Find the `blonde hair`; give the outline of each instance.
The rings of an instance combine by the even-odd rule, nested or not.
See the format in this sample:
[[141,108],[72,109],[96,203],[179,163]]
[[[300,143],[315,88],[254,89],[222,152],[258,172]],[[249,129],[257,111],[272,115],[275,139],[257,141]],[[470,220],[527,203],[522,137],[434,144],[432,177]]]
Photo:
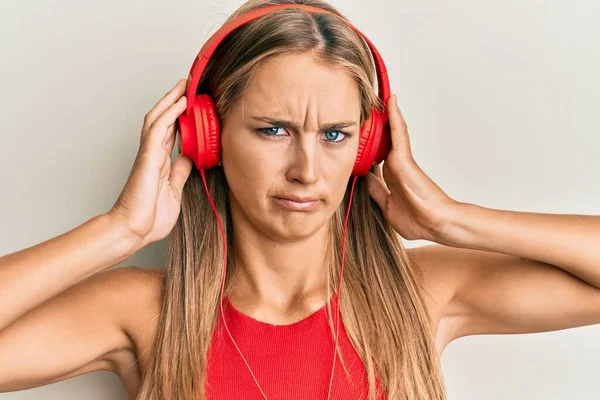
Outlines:
[[[416,399],[445,400],[443,379],[435,344],[432,323],[419,289],[418,270],[408,257],[399,236],[386,221],[376,203],[370,198],[364,177],[359,177],[356,183],[348,225],[343,281],[339,300],[341,317],[348,336],[367,370],[370,400],[376,399],[375,378],[379,379],[388,400]],[[163,282],[162,306],[150,364],[142,379],[137,399],[204,399],[208,351],[219,314],[220,289],[223,276],[224,246],[218,224],[198,170],[194,168],[184,188],[181,213],[169,237],[168,257]],[[368,46],[358,34],[336,16],[313,14],[297,9],[284,9],[261,17],[235,30],[216,49],[201,79],[198,92],[212,94],[221,120],[225,121],[231,106],[242,97],[252,74],[266,60],[280,54],[309,53],[327,65],[343,67],[357,82],[361,98],[361,124],[369,116],[372,109],[383,107],[374,89],[375,69]],[[329,290],[335,292],[338,285],[344,220],[348,206],[351,185],[349,181],[344,199],[330,220],[330,236],[328,248]],[[228,254],[234,256],[232,223],[228,200],[228,185],[221,167],[205,171],[207,185],[226,232]],[[228,21],[253,9],[275,4],[306,4],[320,7],[346,18],[330,4],[319,0],[256,0],[246,2],[229,17]],[[229,292],[233,268],[232,257],[228,257],[224,296]]]

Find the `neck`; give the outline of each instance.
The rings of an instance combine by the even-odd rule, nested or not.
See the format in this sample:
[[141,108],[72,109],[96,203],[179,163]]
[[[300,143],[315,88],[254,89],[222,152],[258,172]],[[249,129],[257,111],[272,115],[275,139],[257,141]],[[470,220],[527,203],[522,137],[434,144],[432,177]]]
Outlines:
[[[328,225],[302,240],[282,242],[264,236],[234,233],[233,273],[230,298],[241,304],[267,305],[282,311],[323,305],[333,293],[327,291],[329,267],[328,251],[329,235]],[[245,240],[238,240],[241,236]]]

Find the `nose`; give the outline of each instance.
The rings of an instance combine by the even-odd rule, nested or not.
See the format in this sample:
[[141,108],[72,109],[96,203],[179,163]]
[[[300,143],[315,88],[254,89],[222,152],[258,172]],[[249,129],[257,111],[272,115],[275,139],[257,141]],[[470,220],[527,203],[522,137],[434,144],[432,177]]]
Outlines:
[[287,175],[288,180],[293,181],[298,181],[305,184],[311,184],[317,182],[320,177],[319,150],[316,135],[303,133],[297,136],[290,147],[290,153],[288,158],[289,164]]

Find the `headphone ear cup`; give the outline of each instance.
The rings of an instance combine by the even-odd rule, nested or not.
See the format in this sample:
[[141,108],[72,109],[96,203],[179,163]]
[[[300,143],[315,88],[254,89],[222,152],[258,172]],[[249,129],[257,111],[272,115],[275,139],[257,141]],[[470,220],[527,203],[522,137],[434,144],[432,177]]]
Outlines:
[[370,116],[364,122],[361,128],[359,143],[359,147],[353,170],[352,175],[364,176],[368,174],[372,165],[376,157],[376,153],[380,140],[382,131],[381,127],[382,115],[375,109],[373,109]]
[[[377,117],[378,121],[377,123],[379,131],[377,135],[378,139],[378,143],[374,146],[375,152],[374,150],[375,155],[374,158],[373,163],[378,164],[384,160],[387,156],[391,148],[391,131],[389,123],[389,114],[387,111],[383,113],[377,111]],[[372,164],[368,167],[370,168]]]
[[187,110],[180,114],[176,120],[176,127],[181,139],[181,154],[191,159],[199,170],[201,167],[201,161],[198,152],[199,143],[195,116],[199,114],[199,110],[197,110],[197,104],[194,103],[188,114]]
[[181,135],[182,150],[182,154],[192,160],[198,169],[207,169],[217,165],[220,160],[220,125],[214,102],[209,94],[197,94],[189,115],[186,111],[176,119],[177,128]]
[[202,150],[201,157],[204,161],[204,168],[207,169],[216,166],[220,160],[220,141],[221,132],[219,119],[215,104],[212,98],[209,94],[199,94],[196,98],[200,112],[202,129],[200,137],[203,145],[201,148]]

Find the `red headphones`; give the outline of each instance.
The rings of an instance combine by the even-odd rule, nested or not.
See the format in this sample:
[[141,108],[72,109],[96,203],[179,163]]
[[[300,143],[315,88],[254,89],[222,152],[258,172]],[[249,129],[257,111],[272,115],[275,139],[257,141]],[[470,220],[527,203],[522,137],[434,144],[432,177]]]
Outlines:
[[391,93],[386,67],[379,53],[369,39],[346,19],[336,14],[318,7],[298,4],[279,4],[267,6],[251,11],[232,20],[225,24],[209,38],[196,57],[192,65],[188,76],[186,92],[187,103],[186,110],[178,117],[176,122],[178,130],[181,134],[182,154],[193,160],[198,169],[207,169],[216,166],[220,160],[220,126],[215,104],[210,94],[196,94],[197,88],[203,72],[214,51],[222,40],[231,32],[244,24],[271,12],[287,8],[295,8],[316,13],[326,13],[340,18],[359,34],[367,43],[374,57],[377,72],[378,88],[378,95],[383,103],[383,112],[373,109],[370,117],[361,125],[358,154],[353,168],[352,175],[364,176],[368,174],[372,165],[381,162],[386,156],[391,145],[391,139],[388,121],[387,102]]

